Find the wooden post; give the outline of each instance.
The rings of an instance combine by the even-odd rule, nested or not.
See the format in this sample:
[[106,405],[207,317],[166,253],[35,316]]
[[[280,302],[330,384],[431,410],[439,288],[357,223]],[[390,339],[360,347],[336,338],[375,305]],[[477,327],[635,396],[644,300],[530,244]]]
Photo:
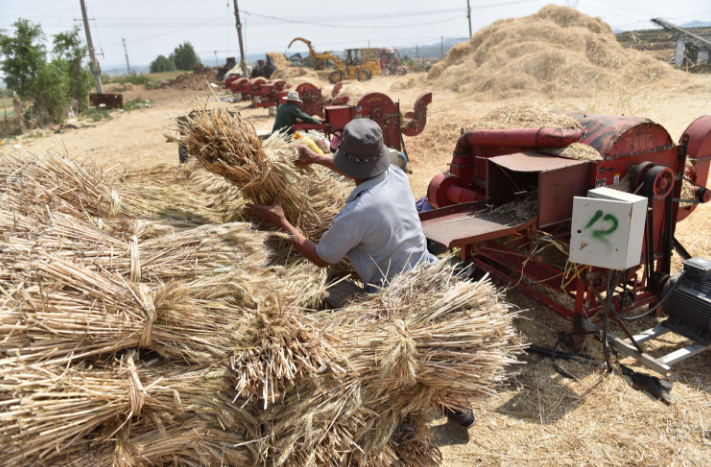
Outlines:
[[15,112],[15,117],[19,130],[20,134],[24,134],[23,122],[22,115],[22,109],[21,102],[18,95],[17,95],[16,91],[13,91],[14,108]]
[[98,94],[103,94],[103,89],[101,79],[101,70],[98,62],[96,58],[90,31],[88,19],[84,0],[80,0],[81,8],[85,30],[85,33],[90,56],[90,68],[95,79],[97,91]]
[[242,71],[243,73],[243,77],[247,77],[247,64],[245,60],[244,48],[243,44],[242,31],[242,25],[240,20],[239,11],[237,0],[234,0],[235,15],[236,21],[236,25],[238,36],[240,52],[241,64]]

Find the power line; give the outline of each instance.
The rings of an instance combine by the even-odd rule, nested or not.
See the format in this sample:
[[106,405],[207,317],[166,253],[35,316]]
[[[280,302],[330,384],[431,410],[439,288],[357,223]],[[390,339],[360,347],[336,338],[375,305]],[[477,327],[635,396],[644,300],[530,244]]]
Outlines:
[[391,25],[387,26],[350,26],[326,24],[309,22],[263,15],[242,10],[244,13],[250,15],[259,17],[272,19],[289,23],[303,24],[315,26],[336,28],[343,29],[383,29],[404,28],[436,24],[450,21],[461,18],[461,15],[443,20],[425,23],[395,26]]

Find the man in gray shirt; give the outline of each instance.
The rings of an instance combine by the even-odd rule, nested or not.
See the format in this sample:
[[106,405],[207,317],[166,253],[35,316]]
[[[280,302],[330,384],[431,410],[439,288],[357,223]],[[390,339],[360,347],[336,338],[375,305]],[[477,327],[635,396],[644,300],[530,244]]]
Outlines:
[[[383,142],[382,131],[378,124],[368,119],[355,119],[345,126],[340,145],[334,156],[317,154],[305,146],[299,146],[301,157],[298,163],[322,165],[354,180],[356,187],[346,199],[346,206],[335,218],[331,227],[316,243],[306,238],[292,225],[287,221],[281,207],[279,194],[271,206],[247,205],[247,212],[256,218],[271,223],[289,235],[294,248],[303,256],[318,266],[323,267],[336,263],[346,256],[351,260],[363,282],[367,292],[376,292],[378,287],[387,287],[388,280],[410,269],[418,263],[432,264],[438,259],[427,251],[426,243],[407,176],[400,168],[390,165],[390,152]],[[468,413],[454,412],[448,413],[449,417],[467,427],[475,423],[472,411]]]
[[305,146],[299,146],[301,157],[298,163],[323,165],[355,181],[356,187],[347,198],[345,207],[335,218],[331,227],[316,244],[307,239],[284,218],[279,197],[271,207],[247,205],[248,211],[253,217],[267,221],[289,234],[296,250],[309,260],[322,268],[336,263],[346,256],[351,260],[368,292],[375,292],[378,287],[386,286],[388,280],[422,262],[430,264],[438,259],[427,251],[426,242],[415,206],[414,199],[406,174],[397,167],[390,165],[390,152],[383,142],[382,132],[378,124],[368,119],[356,119],[346,125],[339,148],[334,156],[317,154]]

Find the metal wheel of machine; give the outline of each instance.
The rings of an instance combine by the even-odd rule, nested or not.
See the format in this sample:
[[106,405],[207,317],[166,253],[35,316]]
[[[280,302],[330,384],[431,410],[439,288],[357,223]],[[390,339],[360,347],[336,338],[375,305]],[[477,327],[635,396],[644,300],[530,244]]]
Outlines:
[[362,82],[367,81],[371,79],[371,75],[370,71],[362,69],[357,71],[356,76],[357,81]]
[[341,71],[337,70],[332,72],[329,75],[329,81],[333,84],[337,83],[343,80],[343,74]]

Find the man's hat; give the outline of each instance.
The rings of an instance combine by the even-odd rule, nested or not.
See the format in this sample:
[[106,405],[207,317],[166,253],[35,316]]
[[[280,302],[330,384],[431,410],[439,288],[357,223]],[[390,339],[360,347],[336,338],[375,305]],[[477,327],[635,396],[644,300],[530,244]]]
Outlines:
[[354,119],[345,126],[339,147],[334,156],[334,163],[339,170],[351,177],[365,179],[376,177],[386,171],[390,164],[390,152],[384,144],[382,130],[378,124],[368,118]]
[[285,100],[290,101],[302,103],[302,101],[299,96],[297,91],[289,91]]

